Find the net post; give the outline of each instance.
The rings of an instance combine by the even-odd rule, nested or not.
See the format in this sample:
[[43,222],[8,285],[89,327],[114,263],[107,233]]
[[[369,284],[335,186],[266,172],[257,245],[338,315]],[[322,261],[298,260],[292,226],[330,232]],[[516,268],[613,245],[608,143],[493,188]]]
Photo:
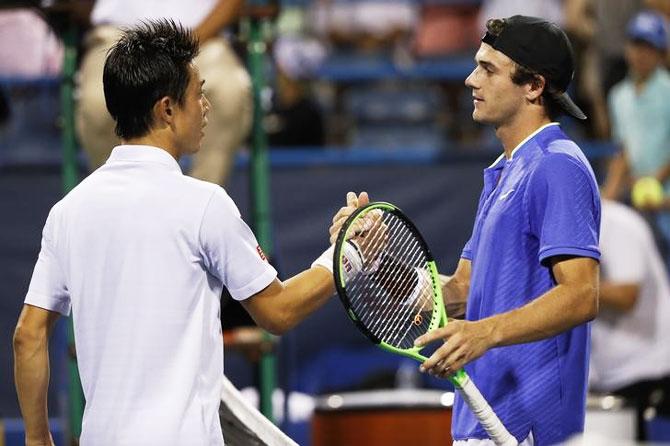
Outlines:
[[[61,170],[63,193],[66,194],[75,187],[78,182],[77,155],[77,145],[75,133],[74,102],[74,84],[75,80],[77,52],[76,48],[77,34],[77,27],[73,20],[69,20],[68,26],[62,36],[64,45],[62,76],[60,89],[62,130],[61,128],[62,160]],[[68,384],[68,434],[73,444],[81,436],[83,414],[85,402],[77,366],[74,332],[72,316],[67,319],[66,337],[68,354],[67,358],[69,379]]]
[[[247,62],[252,82],[253,106],[253,118],[251,140],[250,173],[250,189],[252,216],[251,223],[260,246],[268,258],[273,258],[273,245],[271,227],[270,194],[269,180],[270,174],[267,136],[262,126],[266,107],[262,95],[266,85],[264,71],[272,21],[278,11],[266,1],[250,1],[247,7],[247,14],[242,23],[243,36],[247,42]],[[259,362],[259,381],[260,410],[268,419],[274,422],[272,402],[272,397],[276,384],[276,357],[271,351],[263,353]],[[264,341],[270,341],[270,334],[263,332]]]

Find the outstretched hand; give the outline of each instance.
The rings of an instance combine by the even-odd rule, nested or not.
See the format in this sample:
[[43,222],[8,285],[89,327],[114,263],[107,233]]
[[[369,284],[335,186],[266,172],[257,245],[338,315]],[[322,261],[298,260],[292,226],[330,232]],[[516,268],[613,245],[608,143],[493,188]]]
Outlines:
[[346,198],[346,206],[342,207],[333,217],[332,224],[329,229],[330,237],[330,242],[331,244],[335,243],[339,232],[344,223],[347,219],[356,209],[369,203],[369,198],[367,192],[361,192],[358,196],[353,192],[348,192]]

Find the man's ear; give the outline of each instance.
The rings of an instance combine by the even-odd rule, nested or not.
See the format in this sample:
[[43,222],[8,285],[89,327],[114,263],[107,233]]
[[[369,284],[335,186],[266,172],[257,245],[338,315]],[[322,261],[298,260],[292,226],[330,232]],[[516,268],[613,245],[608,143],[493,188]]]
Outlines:
[[174,122],[175,103],[169,96],[165,96],[156,101],[153,107],[154,124],[155,124],[157,128],[170,127]]
[[542,94],[547,86],[545,77],[539,74],[534,76],[533,80],[528,84],[528,90],[527,88],[526,98],[531,102],[535,102]]

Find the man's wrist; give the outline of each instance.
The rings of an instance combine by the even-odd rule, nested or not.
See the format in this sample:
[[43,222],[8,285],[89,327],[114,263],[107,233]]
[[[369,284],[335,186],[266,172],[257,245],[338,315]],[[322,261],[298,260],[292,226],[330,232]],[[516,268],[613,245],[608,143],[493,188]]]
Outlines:
[[[346,241],[342,246],[343,252],[343,271],[347,279],[359,272],[364,268],[364,262],[360,250],[356,244],[350,241]],[[333,275],[335,247],[334,243],[312,263],[311,267],[319,266],[328,270]]]
[[54,443],[51,435],[49,431],[44,434],[31,435],[26,431],[26,438],[25,442],[26,446],[52,446]]
[[311,265],[311,267],[321,267],[327,270],[332,274],[333,272],[333,263],[334,249],[334,245],[332,245],[322,253]]
[[483,327],[483,331],[485,334],[485,338],[487,341],[487,350],[493,348],[501,346],[503,341],[502,336],[500,329],[501,324],[497,322],[497,317],[493,316],[477,321],[476,323]]

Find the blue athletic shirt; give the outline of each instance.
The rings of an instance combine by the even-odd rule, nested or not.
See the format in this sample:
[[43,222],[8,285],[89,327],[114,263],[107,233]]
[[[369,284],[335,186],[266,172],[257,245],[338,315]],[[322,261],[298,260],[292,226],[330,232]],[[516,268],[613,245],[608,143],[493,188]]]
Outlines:
[[[478,320],[523,306],[556,286],[547,260],[552,256],[567,255],[599,259],[600,198],[596,181],[590,165],[577,145],[566,136],[556,122],[539,129],[516,147],[509,160],[502,156],[484,171],[484,184],[471,237],[462,253],[462,258],[472,261],[471,278],[466,317],[470,320]],[[507,428],[519,441],[523,441],[532,429],[536,446],[557,444],[575,433],[583,431],[588,370],[590,324],[583,324],[556,336],[535,342],[492,349],[465,367],[467,371]],[[452,435],[455,440],[486,439],[487,435],[462,399],[458,396],[455,402]]]

